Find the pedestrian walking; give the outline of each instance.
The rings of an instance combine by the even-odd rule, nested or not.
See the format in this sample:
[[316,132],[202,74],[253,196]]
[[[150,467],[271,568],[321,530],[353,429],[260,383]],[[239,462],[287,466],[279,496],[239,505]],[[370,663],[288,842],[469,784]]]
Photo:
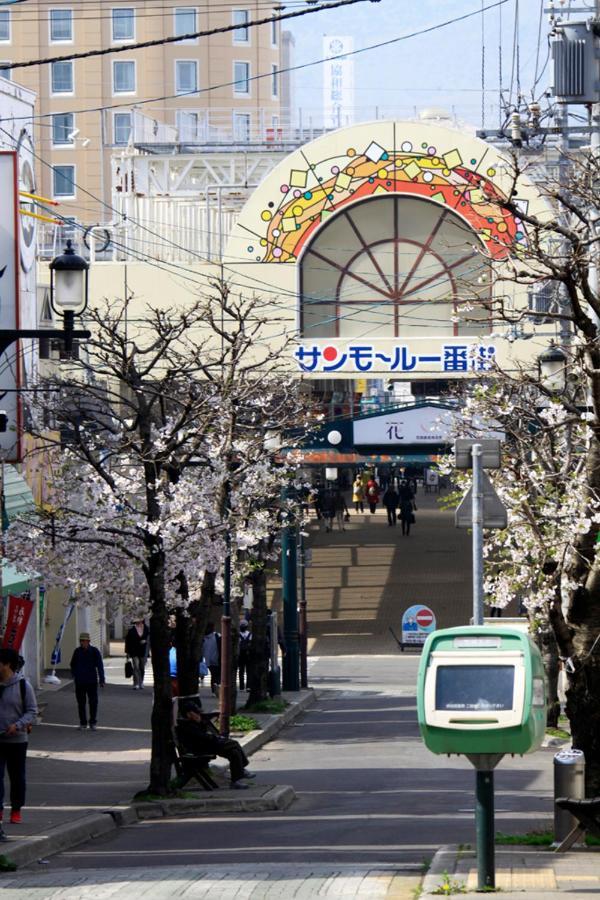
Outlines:
[[89,729],[95,732],[97,725],[98,695],[98,683],[102,689],[105,684],[105,676],[102,658],[99,649],[90,644],[90,634],[83,631],[80,635],[80,646],[76,648],[72,656],[70,666],[71,673],[75,683],[75,689],[80,723],[79,730],[85,730],[88,725],[87,703],[89,703]]
[[393,483],[390,483],[383,496],[382,501],[387,511],[388,525],[391,526],[395,526],[397,519],[397,509],[399,501],[399,495],[393,486]]
[[366,498],[372,515],[376,512],[377,503],[379,502],[379,485],[372,476],[367,483],[366,492]]
[[240,691],[244,691],[248,678],[248,668],[250,660],[250,651],[251,633],[248,621],[244,619],[240,621],[239,634],[238,669],[239,685]]
[[344,497],[341,491],[337,491],[334,495],[333,502],[336,520],[340,531],[345,531],[344,525],[346,520],[349,520],[349,511]]
[[402,534],[408,536],[410,533],[410,526],[415,523],[414,511],[416,510],[416,506],[412,489],[408,481],[404,480],[401,484],[399,491],[399,506]]
[[364,508],[365,488],[361,476],[357,475],[353,483],[352,492],[353,490],[352,500],[356,512],[364,512]]
[[209,670],[211,679],[211,692],[216,695],[221,679],[220,673],[221,667],[221,636],[215,629],[213,624],[210,622],[206,629],[202,651],[202,656]]
[[149,651],[149,628],[143,619],[135,619],[125,638],[125,652],[127,657],[131,660],[133,671],[133,690],[142,690],[143,686],[145,669]]
[[37,715],[37,704],[33,689],[20,670],[22,662],[17,651],[11,648],[0,648],[0,840],[4,840],[5,836],[2,829],[4,796],[4,778],[6,770],[10,781],[11,824],[21,824],[21,810],[25,803],[26,785],[26,759],[28,744],[28,735]]
[[333,522],[336,513],[336,494],[334,490],[328,489],[323,496],[321,506],[322,522],[324,525],[326,532],[332,532]]

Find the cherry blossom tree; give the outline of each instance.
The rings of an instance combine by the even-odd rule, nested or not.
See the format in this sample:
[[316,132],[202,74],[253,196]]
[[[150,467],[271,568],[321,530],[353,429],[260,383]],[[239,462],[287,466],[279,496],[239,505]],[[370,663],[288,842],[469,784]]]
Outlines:
[[128,303],[111,301],[90,314],[92,337],[79,358],[29,397],[30,429],[42,442],[56,447],[51,476],[53,493],[53,508],[22,517],[10,530],[6,550],[10,558],[28,562],[51,584],[62,585],[75,593],[80,603],[95,603],[99,597],[149,618],[154,688],[149,792],[161,795],[168,793],[171,767],[172,692],[169,672],[170,620],[175,615],[183,640],[181,657],[184,677],[198,661],[199,647],[215,592],[222,592],[223,563],[228,555],[233,561],[234,587],[242,582],[241,560],[276,532],[281,483],[290,475],[264,448],[265,424],[281,429],[301,421],[298,386],[285,367],[285,340],[275,347],[260,339],[266,320],[260,299],[233,298],[225,284],[215,284],[209,295],[191,303],[185,310],[148,309],[143,321],[132,322]]

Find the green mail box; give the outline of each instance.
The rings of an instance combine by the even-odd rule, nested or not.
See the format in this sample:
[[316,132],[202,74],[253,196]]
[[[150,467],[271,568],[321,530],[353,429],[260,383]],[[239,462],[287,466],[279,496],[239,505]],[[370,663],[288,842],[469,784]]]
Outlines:
[[544,737],[546,722],[545,684],[542,660],[539,650],[526,634],[509,628],[482,626],[466,626],[437,631],[430,634],[423,648],[418,677],[418,718],[421,735],[428,749],[437,754],[522,754],[538,749]]

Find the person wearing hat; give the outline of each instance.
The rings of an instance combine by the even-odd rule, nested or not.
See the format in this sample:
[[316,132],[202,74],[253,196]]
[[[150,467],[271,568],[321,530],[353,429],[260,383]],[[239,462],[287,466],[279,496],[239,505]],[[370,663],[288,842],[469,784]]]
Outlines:
[[253,778],[256,776],[247,770],[248,760],[241,745],[235,740],[221,736],[211,721],[213,714],[204,714],[200,702],[192,700],[183,700],[180,707],[181,714],[177,721],[176,732],[178,743],[185,752],[197,755],[216,755],[229,760],[231,783],[231,787],[235,789],[245,789],[249,786],[241,780]]
[[102,688],[105,683],[105,676],[102,658],[99,650],[90,644],[90,633],[82,632],[79,637],[80,646],[74,650],[70,665],[71,673],[74,680],[80,723],[79,730],[86,730],[88,722],[86,705],[89,701],[89,729],[95,732],[97,723],[98,695],[98,682]]

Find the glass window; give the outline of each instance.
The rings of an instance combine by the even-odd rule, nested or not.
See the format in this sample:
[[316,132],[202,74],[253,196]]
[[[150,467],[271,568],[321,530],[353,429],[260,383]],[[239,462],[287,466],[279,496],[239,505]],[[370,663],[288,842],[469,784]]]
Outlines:
[[233,24],[236,28],[233,34],[233,43],[249,43],[249,28],[246,26],[249,21],[249,11],[245,9],[234,9],[232,12]]
[[113,61],[113,93],[135,93],[136,88],[135,81],[135,61]]
[[71,113],[61,113],[52,116],[52,143],[55,145],[73,145],[74,140],[71,136],[74,130],[74,115]]
[[10,42],[10,12],[5,10],[0,10],[0,41],[5,42]]
[[437,669],[435,689],[435,709],[440,710],[467,712],[512,710],[513,702],[515,667],[511,665],[440,665]]
[[273,64],[272,67],[272,80],[271,84],[272,94],[273,97],[279,97],[279,75],[277,66]]
[[59,165],[53,167],[53,193],[54,197],[75,197],[75,166],[71,165]]
[[[196,17],[196,9],[192,7],[176,7],[174,11],[174,35],[177,36],[193,33],[197,30]],[[183,43],[197,43],[197,38],[191,39]]]
[[0,76],[8,80],[11,80],[12,70],[5,67],[9,64],[6,62],[0,62]]
[[50,38],[52,42],[73,41],[73,22],[71,9],[52,9],[50,12]]
[[250,74],[250,64],[247,62],[234,61],[234,93],[240,95],[248,95],[250,92],[250,86],[249,82]]
[[124,7],[112,10],[112,38],[113,42],[119,42],[133,40],[135,35],[135,12],[134,8],[128,8]]
[[114,143],[117,145],[127,145],[130,138],[132,126],[131,113],[129,112],[114,113],[113,131],[114,129]]
[[177,60],[175,64],[175,71],[176,79],[175,90],[177,94],[183,94],[192,93],[198,90],[197,67],[197,62],[188,60]]
[[278,21],[274,20],[271,24],[271,43],[275,48],[278,44]]
[[234,113],[234,140],[238,142],[247,143],[250,139],[251,121],[250,114],[244,113]]
[[73,93],[73,65],[72,61],[60,61],[51,64],[51,81],[52,93]]

